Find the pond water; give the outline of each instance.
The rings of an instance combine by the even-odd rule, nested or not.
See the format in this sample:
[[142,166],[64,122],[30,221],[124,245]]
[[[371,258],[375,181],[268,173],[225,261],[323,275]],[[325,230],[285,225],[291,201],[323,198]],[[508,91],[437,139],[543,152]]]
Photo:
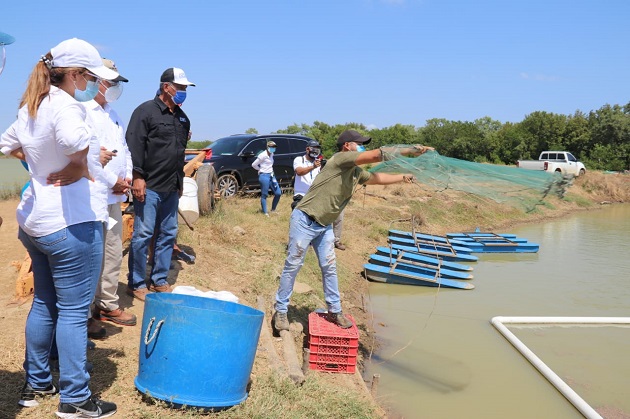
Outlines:
[[[373,374],[381,374],[377,400],[397,412],[393,417],[420,418],[578,418],[583,416],[489,323],[493,316],[565,316],[630,317],[630,205],[620,205],[575,214],[566,218],[520,227],[507,231],[541,245],[538,254],[481,255],[474,267],[474,290],[439,289],[424,287],[371,283],[369,288],[371,308],[374,314],[373,327],[377,332],[379,347],[367,364],[365,378],[370,381]],[[510,325],[509,329],[529,347],[588,403],[605,417],[630,417],[630,327],[558,326],[539,327]]]

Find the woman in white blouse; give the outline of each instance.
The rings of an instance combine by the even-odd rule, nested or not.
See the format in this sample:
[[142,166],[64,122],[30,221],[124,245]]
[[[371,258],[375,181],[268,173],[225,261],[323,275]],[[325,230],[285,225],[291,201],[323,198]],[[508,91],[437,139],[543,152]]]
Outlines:
[[[91,100],[98,91],[99,79],[115,79],[116,73],[104,66],[97,50],[87,42],[74,38],[55,46],[35,66],[22,99],[17,119],[0,137],[0,151],[23,159],[28,163],[31,181],[17,209],[19,229],[18,236],[30,254],[34,276],[34,299],[26,324],[26,352],[24,364],[26,379],[19,403],[23,407],[38,406],[37,397],[61,393],[57,416],[64,417],[84,411],[95,417],[111,416],[116,410],[116,405],[93,398],[88,386],[90,377],[86,369],[87,326],[86,321],[102,266],[104,221],[108,218],[106,194],[101,182],[95,182],[92,178],[98,171],[98,149],[90,151],[90,144],[98,144],[85,121],[87,112],[81,102]],[[59,388],[53,381],[48,360],[54,338],[58,348],[60,376]],[[78,175],[70,180],[52,175],[66,168],[73,168]]]

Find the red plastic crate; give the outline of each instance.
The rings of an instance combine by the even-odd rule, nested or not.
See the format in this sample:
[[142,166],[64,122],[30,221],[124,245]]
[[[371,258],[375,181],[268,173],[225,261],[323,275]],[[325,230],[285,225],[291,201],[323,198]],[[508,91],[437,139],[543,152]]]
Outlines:
[[322,371],[336,373],[341,373],[354,374],[356,370],[356,365],[351,365],[339,363],[314,362],[309,362],[309,369],[318,371]]
[[309,314],[309,347],[310,351],[309,360],[309,369],[332,372],[351,373],[355,372],[358,349],[358,345],[359,333],[354,320],[351,315],[345,315],[352,321],[353,326],[347,329],[343,329],[327,320],[325,313],[316,313]]
[[323,352],[311,351],[309,357],[309,362],[341,363],[356,365],[357,353],[358,348],[351,348],[330,346],[330,347],[319,348]]

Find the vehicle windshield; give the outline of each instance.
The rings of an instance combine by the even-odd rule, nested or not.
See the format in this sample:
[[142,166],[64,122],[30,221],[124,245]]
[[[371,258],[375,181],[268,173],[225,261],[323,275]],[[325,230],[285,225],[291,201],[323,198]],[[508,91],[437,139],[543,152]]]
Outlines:
[[214,156],[221,155],[233,155],[238,154],[243,147],[252,139],[248,137],[225,137],[214,142],[209,145],[208,148],[212,149],[212,153]]

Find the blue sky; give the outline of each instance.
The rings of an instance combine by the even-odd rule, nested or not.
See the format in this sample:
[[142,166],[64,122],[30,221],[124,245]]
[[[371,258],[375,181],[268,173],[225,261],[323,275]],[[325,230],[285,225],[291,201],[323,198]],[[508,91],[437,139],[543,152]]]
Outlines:
[[130,80],[115,108],[126,122],[137,105],[152,98],[159,84],[159,76],[167,67],[181,67],[197,86],[190,88],[184,107],[192,122],[193,140],[213,139],[255,128],[261,133],[273,132],[295,123],[323,122],[334,125],[353,121],[380,128],[398,123],[422,126],[431,118],[468,121],[487,116],[502,122],[518,122],[534,110],[566,114],[597,109],[604,105],[629,103],[630,49],[630,1],[624,0],[476,0],[207,0],[187,1],[137,0],[98,2],[72,1],[53,2],[5,0],[0,7],[0,30],[17,38],[15,43],[6,47],[7,63],[0,80],[0,133],[12,123],[29,74],[39,57],[63,40],[76,36],[95,45],[103,57],[115,60],[121,73]]

